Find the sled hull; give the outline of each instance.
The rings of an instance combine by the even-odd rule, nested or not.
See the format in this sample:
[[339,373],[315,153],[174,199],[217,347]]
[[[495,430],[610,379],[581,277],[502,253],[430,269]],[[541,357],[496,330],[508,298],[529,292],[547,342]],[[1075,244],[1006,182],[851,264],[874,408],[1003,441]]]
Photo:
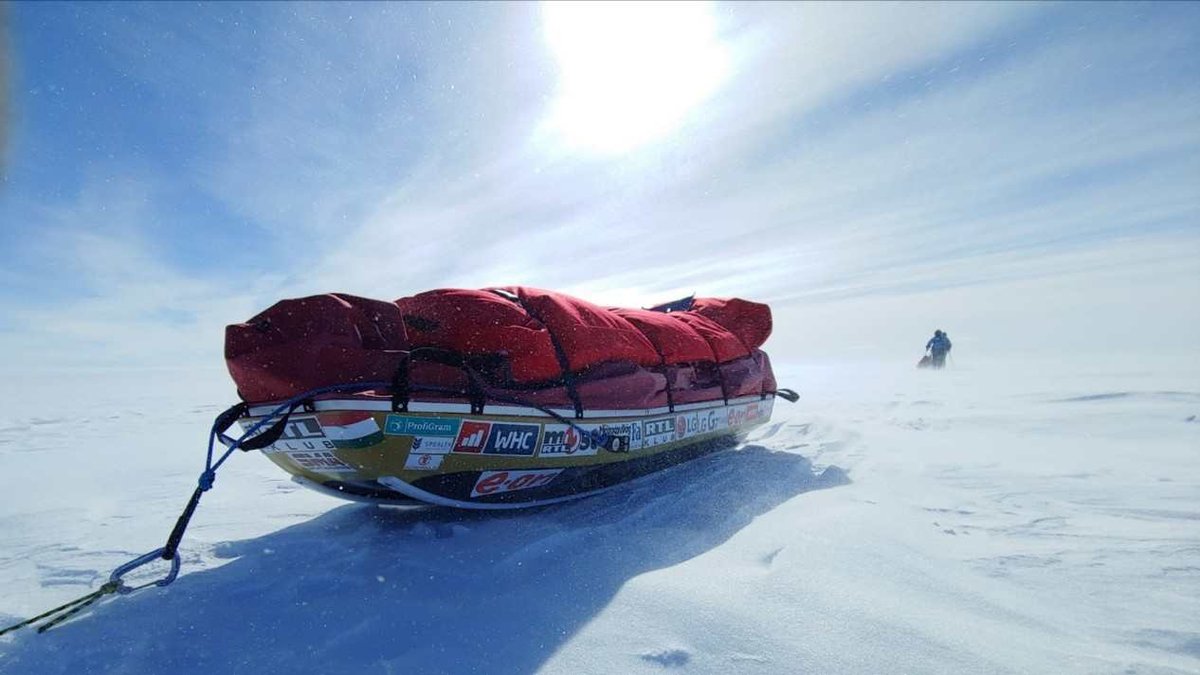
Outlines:
[[[612,415],[571,420],[574,426],[527,408],[495,408],[478,415],[440,403],[413,403],[405,413],[391,412],[378,401],[346,399],[316,401],[308,412],[293,414],[282,437],[262,452],[307,488],[352,501],[401,505],[436,505],[467,509],[508,509],[540,506],[587,496],[742,442],[748,432],[771,418],[773,395],[681,406],[674,410],[611,411]],[[611,440],[609,448],[592,446],[585,432],[599,429]],[[262,412],[254,410],[240,422],[247,429]]]

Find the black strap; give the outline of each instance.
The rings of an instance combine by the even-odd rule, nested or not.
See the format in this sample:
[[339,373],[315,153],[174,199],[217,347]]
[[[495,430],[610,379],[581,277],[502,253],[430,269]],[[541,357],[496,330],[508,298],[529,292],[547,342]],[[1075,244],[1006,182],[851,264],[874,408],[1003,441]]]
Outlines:
[[718,379],[722,393],[723,400],[725,405],[728,405],[729,399],[727,382],[720,363],[714,362],[714,367],[716,368]]
[[521,301],[517,295],[503,289],[491,289],[492,292],[516,304],[531,317],[535,319],[545,327],[561,369],[563,382],[574,408],[576,419],[584,418],[584,409],[576,385],[576,379],[570,368],[570,363],[565,351],[558,338],[542,318]]
[[663,364],[664,377],[666,378],[666,393],[669,410],[672,414],[675,410],[675,405],[673,397],[673,382],[675,373],[674,366],[667,365],[664,357]]
[[231,443],[233,439],[229,439],[223,435],[237,420],[247,414],[248,410],[248,405],[244,402],[240,402],[218,415],[214,422],[213,428],[221,436],[223,441]]
[[643,332],[642,334],[651,345],[660,359],[660,368],[662,369],[666,383],[666,395],[668,404],[669,412],[673,413],[675,410],[672,388],[673,380],[673,367],[668,364],[664,353],[658,344],[648,335]]
[[301,402],[291,408],[281,416],[282,417],[267,429],[251,438],[244,441],[239,446],[241,450],[246,451],[258,450],[270,446],[282,437],[292,412],[304,402]]
[[409,362],[424,361],[460,368],[467,374],[467,395],[471,409],[471,414],[482,414],[486,404],[487,396],[477,374],[462,354],[450,350],[433,347],[421,347],[410,350],[398,365],[392,379],[392,412],[407,412],[412,390],[409,378],[410,373]]
[[[258,450],[270,446],[280,438],[284,432],[291,413],[302,404],[306,404],[308,402],[299,402],[287,411],[274,423],[268,428],[252,437],[241,442],[239,448],[244,451]],[[224,434],[237,420],[248,414],[248,406],[245,402],[241,402],[228,409],[219,415],[214,422],[214,429],[224,443],[230,444],[234,441]]]
[[392,412],[407,412],[410,399],[409,380],[409,370],[408,365],[410,354],[405,354],[399,362],[393,375],[391,389],[392,393],[391,402],[391,406]]

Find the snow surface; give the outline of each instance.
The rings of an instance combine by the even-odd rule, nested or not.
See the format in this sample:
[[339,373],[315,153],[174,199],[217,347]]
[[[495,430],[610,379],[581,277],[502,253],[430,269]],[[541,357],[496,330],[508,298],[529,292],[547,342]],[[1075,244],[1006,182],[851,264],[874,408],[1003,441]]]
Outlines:
[[[782,368],[781,384],[802,391],[800,404],[778,403],[775,418],[742,448],[710,456],[590,499],[530,512],[467,514],[436,509],[404,510],[345,504],[299,488],[260,455],[237,455],[220,473],[184,540],[184,573],[172,587],[119,597],[42,636],[26,630],[0,640],[0,673],[883,673],[1200,673],[1200,368],[1194,363],[963,364],[942,372],[919,372],[906,363],[846,363]],[[201,469],[205,429],[233,393],[220,371],[63,373],[61,379],[7,374],[0,428],[0,621],[14,622],[97,588],[113,567],[161,545]]]

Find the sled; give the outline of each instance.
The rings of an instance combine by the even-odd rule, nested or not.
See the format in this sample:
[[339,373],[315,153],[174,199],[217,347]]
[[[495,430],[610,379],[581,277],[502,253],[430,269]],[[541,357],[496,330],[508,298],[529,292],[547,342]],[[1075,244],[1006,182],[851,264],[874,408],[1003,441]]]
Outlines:
[[794,391],[778,389],[766,354],[759,349],[772,330],[768,306],[737,299],[688,298],[650,310],[603,308],[563,294],[522,287],[479,290],[443,289],[389,302],[336,294],[282,301],[248,321],[227,328],[226,360],[246,407],[239,423],[248,430],[287,400],[299,399],[262,452],[303,486],[343,499],[401,505],[429,504],[470,509],[501,509],[538,506],[586,496],[744,441],[747,432],[769,421],[776,396],[794,400]]

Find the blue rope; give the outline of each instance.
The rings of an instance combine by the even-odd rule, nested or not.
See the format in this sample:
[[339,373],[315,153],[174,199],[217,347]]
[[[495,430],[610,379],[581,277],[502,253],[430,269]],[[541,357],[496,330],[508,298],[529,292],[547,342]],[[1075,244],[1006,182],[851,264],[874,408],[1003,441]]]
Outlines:
[[[178,547],[203,494],[213,488],[217,471],[234,452],[263,433],[274,433],[263,429],[277,420],[283,423],[295,408],[317,396],[330,393],[385,388],[392,386],[391,382],[360,382],[351,384],[332,385],[313,389],[292,397],[279,404],[266,415],[253,424],[237,438],[226,436],[221,426],[230,427],[249,412],[245,404],[239,404],[217,417],[210,431],[204,469],[197,480],[197,486],[169,536],[166,545],[154,554],[161,554],[162,559],[177,561]],[[609,435],[600,429],[586,430],[572,421],[545,407],[514,397],[491,395],[492,399],[534,408],[573,428],[595,446],[611,450]],[[450,388],[424,387],[425,390],[456,394],[463,392]],[[219,440],[226,448],[225,452],[216,457],[216,444]],[[174,579],[173,572],[165,584]]]
[[[289,412],[303,402],[320,395],[348,391],[358,391],[392,386],[390,382],[360,382],[351,384],[332,385],[313,389],[288,399],[279,405],[235,439],[225,436],[222,429],[218,429],[216,420],[210,433],[206,458],[205,470],[200,477],[199,484],[204,491],[210,489],[215,478],[215,472],[244,442],[252,438],[267,425]],[[227,448],[214,464],[215,444],[219,438]]]

